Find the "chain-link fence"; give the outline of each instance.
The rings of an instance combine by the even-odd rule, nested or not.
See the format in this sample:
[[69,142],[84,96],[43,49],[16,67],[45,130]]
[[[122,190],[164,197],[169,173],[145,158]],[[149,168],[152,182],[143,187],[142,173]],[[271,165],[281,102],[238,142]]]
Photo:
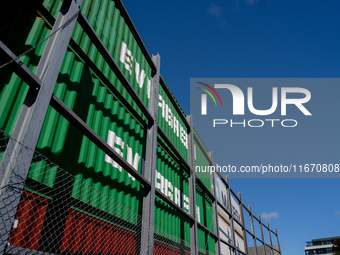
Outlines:
[[[153,254],[190,254],[190,244],[182,239],[168,234],[160,228],[144,219],[137,213],[95,189],[53,163],[47,158],[35,150],[32,161],[17,163],[13,173],[17,177],[14,181],[10,179],[8,185],[1,187],[1,215],[0,222],[1,240],[5,244],[1,254],[94,254],[141,254],[141,241],[142,231],[142,225],[145,224],[154,231],[154,241]],[[0,130],[0,159],[2,159],[8,144],[15,141],[4,132]],[[26,167],[27,163],[31,166],[27,178],[20,175],[20,167]],[[3,173],[11,162],[2,161],[0,169]],[[208,254],[207,251],[199,251],[203,254]],[[10,223],[10,228],[5,227]]]

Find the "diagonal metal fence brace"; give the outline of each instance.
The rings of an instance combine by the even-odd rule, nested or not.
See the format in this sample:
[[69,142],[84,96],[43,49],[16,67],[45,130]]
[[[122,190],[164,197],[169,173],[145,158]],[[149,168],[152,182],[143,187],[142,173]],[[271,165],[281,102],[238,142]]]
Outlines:
[[[12,138],[9,142],[0,165],[0,212],[1,216],[0,221],[0,233],[1,237],[0,244],[0,254],[4,253],[19,202],[24,183],[27,176],[32,158],[40,133],[59,73],[76,21],[73,17],[79,12],[82,0],[74,1],[64,1],[51,33],[57,31],[54,36],[49,38],[37,68],[36,75],[41,81],[42,85],[38,91],[36,88],[31,87],[28,92],[16,123],[13,131]],[[9,183],[18,183],[15,189],[7,188]],[[10,204],[5,202],[10,200]],[[62,25],[63,29],[59,29]]]

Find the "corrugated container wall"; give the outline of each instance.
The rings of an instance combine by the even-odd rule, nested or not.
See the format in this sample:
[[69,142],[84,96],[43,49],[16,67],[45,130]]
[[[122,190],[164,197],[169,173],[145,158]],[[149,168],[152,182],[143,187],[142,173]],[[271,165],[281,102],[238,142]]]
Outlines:
[[[97,34],[101,39],[103,43],[126,77],[141,99],[148,108],[149,104],[149,94],[151,83],[151,69],[137,42],[124,18],[120,14],[121,11],[115,6],[115,2],[110,0],[97,1],[85,0],[82,5],[82,11]],[[77,23],[72,37],[81,48],[95,64],[110,82],[114,85],[124,98],[127,98],[129,104],[133,106],[135,110],[141,114],[140,110],[112,71],[107,64],[81,27]]]
[[[188,175],[172,157],[170,151],[165,144],[158,144],[157,148],[156,169],[156,188],[160,190],[164,195],[168,197],[176,204],[189,213],[189,196]],[[160,199],[156,197],[155,210],[155,225],[172,236],[180,238],[189,243],[190,243],[190,221],[169,205],[165,203]]]
[[[45,27],[47,25],[37,18],[37,9],[40,5],[42,1],[36,1],[35,4],[24,4],[21,6],[16,6],[17,9],[10,25],[6,32],[1,34],[1,40],[8,45],[11,51],[18,55],[45,39],[51,32]],[[15,74],[7,67],[0,69],[0,128],[9,134],[11,134],[28,90],[28,86]],[[32,51],[19,59],[34,72],[36,68],[43,50],[47,42],[45,42]]]
[[[194,169],[196,174],[202,181],[207,188],[211,191],[211,175],[209,171],[209,168],[210,164],[207,158],[206,157],[206,153],[208,152],[203,153],[202,149],[201,151],[201,147],[194,139],[194,159],[195,169]],[[196,134],[195,132],[195,135],[197,138]]]
[[[94,207],[112,214],[105,201],[97,201],[96,197],[91,197],[91,188],[98,190],[108,199],[112,198],[141,215],[141,200],[143,192],[138,182],[71,125],[53,108],[49,106],[36,149],[55,163],[78,178],[69,191],[73,197]],[[110,89],[98,78],[100,74],[93,72],[75,52],[69,48],[65,56],[55,88],[54,93],[92,129],[140,172],[145,158],[145,131],[143,123],[138,123],[131,112],[127,111]],[[115,5],[114,0],[94,1],[84,0],[82,7],[82,11],[144,104],[148,107],[151,81],[151,69],[124,19]],[[45,1],[37,5],[32,5],[25,11],[20,11],[8,35],[12,51],[19,54],[49,36],[51,28],[63,1]],[[157,146],[157,176],[156,180],[159,190],[189,213],[189,198],[188,175],[172,157],[169,149],[164,143]],[[11,134],[29,87],[14,74],[5,68],[2,72],[0,103],[0,128]],[[184,158],[188,159],[187,129],[183,120],[184,114],[176,109],[170,99],[172,95],[167,86],[160,85],[159,108],[159,125]],[[72,38],[93,63],[136,111],[142,117],[142,113],[78,23],[76,24]],[[172,236],[182,239],[188,244],[190,243],[190,221],[160,199],[156,198],[155,211],[155,225]],[[62,188],[60,183],[56,183],[58,172],[56,167],[48,167],[48,162],[42,161],[30,168],[29,178],[53,188]],[[22,58],[22,62],[35,72],[46,43],[44,43]],[[207,208],[203,197],[200,197],[199,206],[203,210],[198,214],[207,227],[205,213],[212,215],[211,206]],[[48,11],[43,13],[51,17],[41,17],[41,11],[44,7]],[[115,216],[128,221],[123,214]],[[73,216],[69,216],[67,222],[72,222]],[[74,224],[83,222],[78,220]],[[25,32],[15,33],[19,30]],[[80,183],[85,182],[85,186]]]
[[[196,174],[202,181],[205,186],[211,191],[211,175],[209,171],[210,162],[207,157],[209,152],[206,150],[204,145],[201,141],[196,131],[194,129],[194,162],[195,166],[194,170]],[[196,184],[196,202],[197,218],[198,222],[202,224],[212,232],[214,233],[214,226],[212,201],[210,197]],[[198,227],[199,253],[204,255],[206,250],[211,254],[215,254],[215,239],[211,236],[204,230]]]
[[186,118],[182,112],[177,111],[168,94],[172,93],[168,89],[166,85],[159,84],[159,102],[158,121],[159,125],[164,132],[186,161],[188,158],[188,144],[187,135],[188,131],[186,126],[184,123],[183,118]]
[[197,229],[198,241],[199,239],[198,246],[198,250],[200,255],[209,254],[216,254],[215,245],[215,239],[211,236],[204,230],[199,227]]
[[[145,171],[147,119],[81,27],[77,22],[72,35],[73,45],[67,49],[53,93],[59,98],[95,132],[140,173]],[[143,188],[136,180],[66,120],[53,108],[49,106],[36,149],[54,163],[77,177],[72,187],[65,188],[57,180],[60,173],[56,166],[49,166],[49,162],[43,160],[31,167],[28,177],[51,188],[59,188],[75,199],[127,222],[129,226],[138,224],[137,219],[132,220],[122,211],[112,211],[107,205],[108,200],[114,200],[130,209],[138,215],[142,215]],[[131,23],[127,22],[126,17],[112,0],[95,1],[83,0],[82,12],[96,32],[124,75],[147,108],[149,104],[152,69],[138,42],[131,31]],[[10,27],[0,38],[17,55],[32,47],[50,35],[50,30],[63,2],[58,0],[46,0],[18,6],[18,11],[10,20]],[[185,211],[189,213],[189,174],[174,153],[162,138],[158,136],[156,163],[156,188]],[[170,205],[156,197],[154,223],[161,231],[155,232],[155,249],[159,251],[168,245],[172,246],[173,250],[183,249],[183,240],[186,253],[190,251],[190,221]],[[188,130],[184,114],[162,77],[159,86],[158,115],[158,124],[186,161],[188,160]],[[7,67],[0,70],[0,128],[11,135],[29,87]],[[65,229],[73,227],[87,235],[93,231],[107,231],[108,236],[114,235],[118,224],[101,220],[80,208],[70,206],[66,209],[67,215]],[[44,222],[45,212],[54,200],[41,193],[39,199],[34,190],[25,190],[17,214],[25,229],[28,219],[22,216],[24,210],[34,208],[36,215],[32,216],[40,222]],[[208,168],[211,164],[208,151],[194,129],[194,171],[211,192],[211,176]],[[213,222],[213,203],[202,187],[196,184],[196,205],[198,222],[213,232],[216,222]],[[236,232],[232,233],[230,217],[218,206],[219,236],[230,244],[234,235],[236,246],[244,252],[244,243],[241,226],[234,222]],[[228,208],[227,188],[220,178],[215,179],[217,195],[216,199],[240,221],[240,207],[234,198],[231,202],[232,208]],[[201,253],[215,253],[215,239],[204,230],[198,227],[198,247]],[[19,59],[34,72],[45,47],[46,42]],[[119,227],[123,237],[134,239],[137,234],[132,229]],[[20,247],[35,247],[33,243],[20,243],[15,233],[10,238],[10,242]],[[68,251],[72,249],[64,243],[66,236],[62,238],[61,251]],[[91,189],[95,189],[104,195],[98,202],[98,197],[92,195]],[[71,248],[86,253],[88,246]],[[41,229],[38,228],[35,234],[39,240]],[[117,243],[115,248],[125,253],[125,248],[119,248]]]
[[[140,172],[145,156],[145,131],[143,125],[137,122],[134,118],[108,89],[72,51],[67,50],[54,91],[55,95],[59,98],[109,144]],[[140,214],[141,210],[140,199],[143,193],[138,182],[123,170],[111,159],[107,156],[56,112],[53,108],[49,107],[39,139],[37,149],[61,167],[75,175],[89,185],[131,209]],[[13,73],[9,78],[2,83],[1,101],[1,128],[11,133],[28,89],[28,87]],[[40,19],[33,17],[38,13],[33,9],[26,19],[34,19],[32,28],[26,27],[29,31],[25,44],[30,47],[47,37],[50,33],[48,25]],[[51,187],[55,185],[54,181],[57,174],[45,176],[32,168],[28,176]],[[33,72],[35,70],[44,45],[37,48],[33,53],[24,57],[23,61]],[[72,192],[72,196],[101,209],[101,205],[92,198],[84,194],[78,194],[79,185],[75,182]],[[106,65],[96,52],[89,43],[89,48],[84,48],[97,66],[108,69]],[[77,24],[72,37],[85,47],[87,39]],[[124,20],[120,17],[120,24],[124,26],[124,30],[129,36],[124,34],[125,40],[130,37],[129,42],[133,42],[133,49],[138,50],[136,44],[126,26]],[[43,5],[49,8],[52,14],[56,14],[55,10],[60,8],[60,1],[50,2]],[[101,12],[108,6],[102,5],[97,11],[95,20],[97,25],[92,25],[98,28],[98,20],[105,19]],[[99,5],[97,0],[94,6],[83,4],[90,16]],[[106,46],[116,50],[111,53],[119,57],[119,45],[123,43],[122,33],[118,44],[114,47]],[[112,72],[109,80],[116,86],[121,86]],[[139,88],[133,76],[129,76],[130,82],[135,85],[135,89]],[[145,57],[141,65],[150,75],[151,69],[143,66],[145,62]],[[145,95],[143,99],[147,101],[146,89],[140,88]],[[111,6],[115,2],[107,1],[107,5]],[[18,52],[22,51],[23,46],[18,46]],[[137,54],[136,58],[142,58],[141,54]],[[116,19],[117,11],[115,17],[110,17],[111,20]],[[41,161],[41,165],[47,163]],[[39,168],[38,164],[33,168]],[[121,68],[125,67],[121,63]]]
[[206,227],[212,232],[214,232],[213,212],[212,201],[210,197],[196,184],[196,206],[198,222],[200,223]]
[[[206,193],[196,184],[196,201],[197,221],[200,223],[210,230],[210,231],[214,233],[213,209],[212,205],[212,201]],[[206,231],[198,227],[198,231],[199,249],[206,250],[210,252],[215,253],[215,241],[213,237],[209,235]]]

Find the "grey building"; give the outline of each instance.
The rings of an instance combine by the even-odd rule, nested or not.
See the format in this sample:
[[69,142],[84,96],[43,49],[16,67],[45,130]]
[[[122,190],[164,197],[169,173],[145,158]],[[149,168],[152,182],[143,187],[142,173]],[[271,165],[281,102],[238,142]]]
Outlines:
[[334,240],[339,239],[340,239],[340,237],[328,237],[330,238],[314,239],[311,241],[307,242],[307,244],[305,248],[305,253],[306,255],[323,254],[333,254],[333,250],[332,249]]

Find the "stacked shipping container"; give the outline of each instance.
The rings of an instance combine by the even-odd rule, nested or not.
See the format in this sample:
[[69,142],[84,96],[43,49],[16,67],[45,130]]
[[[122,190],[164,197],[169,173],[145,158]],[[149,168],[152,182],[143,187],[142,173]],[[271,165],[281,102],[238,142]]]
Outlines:
[[[59,254],[135,254],[140,252],[141,244],[140,219],[131,217],[122,210],[114,210],[109,205],[113,199],[138,216],[142,214],[145,187],[74,126],[69,123],[59,112],[50,106],[47,112],[36,149],[52,161],[76,177],[68,188],[60,180],[61,173],[58,167],[49,164],[49,160],[42,160],[32,165],[28,174],[28,180],[65,194],[79,203],[64,205],[49,193],[27,188],[22,193],[9,241],[10,246]],[[56,96],[139,173],[144,174],[147,149],[147,134],[149,121],[125,84],[127,80],[146,108],[150,108],[153,75],[157,72],[122,3],[118,0],[93,1],[86,0],[82,3],[81,11],[111,57],[112,61],[102,54],[91,37],[77,22],[54,89]],[[196,172],[201,181],[195,183],[196,201],[189,201],[189,178],[194,172],[189,167],[189,133],[195,131],[189,126],[185,115],[164,80],[160,77],[158,101],[158,125],[167,138],[159,134],[157,139],[155,181],[152,185],[184,212],[179,212],[175,207],[156,196],[153,225],[165,232],[154,234],[154,254],[195,254],[190,246],[192,231],[192,218],[197,218],[197,246],[200,254],[217,254],[216,245],[221,231],[217,231],[217,225],[227,233],[231,231],[230,218],[221,216],[224,211],[218,208],[218,223],[214,215],[217,211],[212,193],[216,182],[218,202],[223,203],[219,191],[222,184],[219,180],[214,181],[208,172]],[[2,36],[12,52],[18,54],[35,45],[48,36],[62,5],[68,3],[56,0],[44,0],[20,10]],[[29,88],[16,73],[0,68],[1,81],[0,90],[0,128],[11,135]],[[207,155],[207,151],[196,133],[194,133],[194,166],[206,167],[212,165],[212,161]],[[31,71],[35,71],[47,43],[43,43],[20,59]],[[58,207],[62,212],[58,219],[62,233],[55,237],[53,248],[45,244],[51,240],[51,212]],[[245,253],[242,229],[235,227],[235,236],[239,250]],[[189,211],[191,202],[196,204],[196,216]],[[91,213],[79,205],[89,205],[92,209]],[[117,63],[119,70],[115,70],[112,63]],[[233,246],[230,235],[227,242]],[[18,34],[19,27],[23,32]]]

